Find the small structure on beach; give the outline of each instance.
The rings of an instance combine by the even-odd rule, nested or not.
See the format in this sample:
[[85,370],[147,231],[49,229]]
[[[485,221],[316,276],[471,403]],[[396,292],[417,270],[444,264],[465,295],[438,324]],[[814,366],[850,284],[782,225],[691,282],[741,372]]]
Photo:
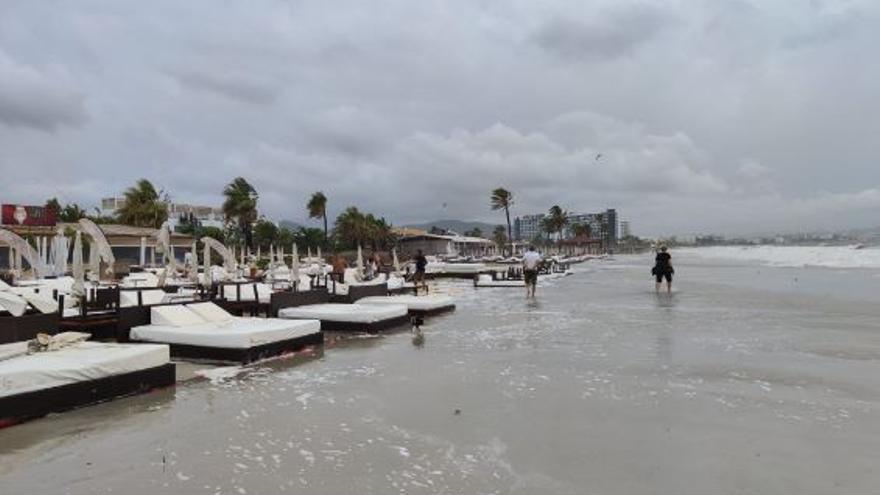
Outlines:
[[484,238],[451,234],[443,235],[424,232],[419,234],[402,237],[397,241],[402,253],[410,256],[421,250],[426,255],[446,255],[473,256],[478,257],[498,254],[497,246],[493,241]]

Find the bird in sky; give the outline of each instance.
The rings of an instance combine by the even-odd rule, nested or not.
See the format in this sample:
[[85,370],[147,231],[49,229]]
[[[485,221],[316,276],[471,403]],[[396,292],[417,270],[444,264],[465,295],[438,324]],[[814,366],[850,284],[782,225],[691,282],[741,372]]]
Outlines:
[[604,154],[599,153],[595,155],[595,161],[597,161],[604,156],[602,155]]

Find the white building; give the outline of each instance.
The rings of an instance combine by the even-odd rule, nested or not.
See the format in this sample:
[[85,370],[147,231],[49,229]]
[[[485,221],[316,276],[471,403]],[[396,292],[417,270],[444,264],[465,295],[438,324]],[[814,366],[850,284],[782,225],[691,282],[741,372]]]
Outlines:
[[[224,228],[225,217],[221,208],[180,203],[168,203],[168,224],[173,229],[188,220],[193,221],[197,221],[201,226],[208,227]],[[115,217],[119,209],[125,205],[125,197],[112,197],[101,199],[101,216]]]

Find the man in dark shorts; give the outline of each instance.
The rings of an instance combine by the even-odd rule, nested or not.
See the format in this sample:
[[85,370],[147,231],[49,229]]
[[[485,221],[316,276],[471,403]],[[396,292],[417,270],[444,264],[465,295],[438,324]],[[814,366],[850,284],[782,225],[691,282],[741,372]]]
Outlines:
[[415,272],[413,277],[414,287],[414,293],[418,295],[419,286],[422,285],[427,293],[428,289],[425,279],[427,260],[422,251],[423,250],[418,249],[415,258],[414,256],[415,268]]
[[529,246],[527,251],[523,255],[522,261],[523,269],[523,276],[526,288],[526,297],[535,297],[536,286],[538,275],[538,267],[541,261],[541,255],[537,252],[535,250],[533,246]]
[[652,270],[652,274],[655,276],[656,282],[655,290],[659,293],[664,278],[667,284],[667,293],[671,293],[671,287],[674,270],[671,264],[671,256],[668,252],[667,246],[663,245],[657,254],[655,260],[655,265]]

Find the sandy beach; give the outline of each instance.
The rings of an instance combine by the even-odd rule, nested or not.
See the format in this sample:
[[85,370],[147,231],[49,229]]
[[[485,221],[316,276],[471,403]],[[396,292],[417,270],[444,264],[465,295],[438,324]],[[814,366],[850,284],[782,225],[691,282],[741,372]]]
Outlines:
[[427,321],[424,346],[415,348],[407,331],[333,344],[314,356],[281,359],[245,368],[215,369],[208,378],[193,378],[169,389],[44,418],[0,431],[0,494],[180,493],[231,494],[292,493],[339,494],[489,494],[685,494],[874,493],[880,481],[880,269],[773,267],[753,261],[714,260],[691,256],[675,257],[677,277],[673,296],[655,295],[649,274],[651,257],[619,256],[614,260],[581,264],[571,276],[543,283],[536,302],[527,302],[519,289],[474,289],[468,281],[441,281],[437,288],[456,297],[456,312]]

